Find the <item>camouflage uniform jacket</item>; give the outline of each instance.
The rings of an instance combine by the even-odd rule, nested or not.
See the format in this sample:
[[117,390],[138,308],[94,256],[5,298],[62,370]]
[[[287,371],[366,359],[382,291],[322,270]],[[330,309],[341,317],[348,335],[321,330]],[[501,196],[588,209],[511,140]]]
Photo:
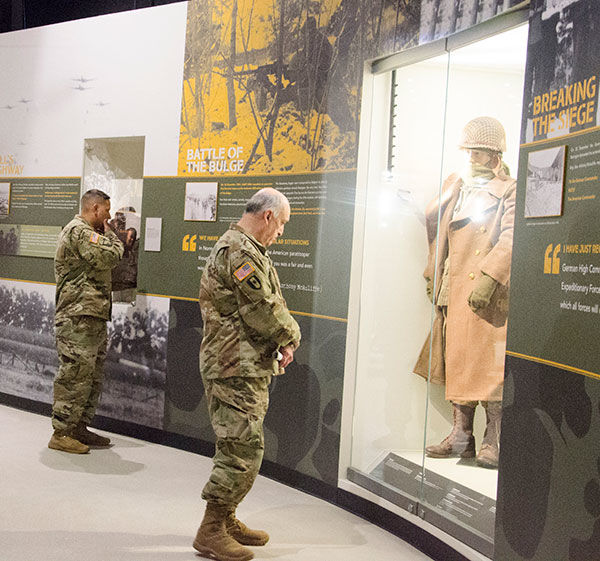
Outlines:
[[234,376],[247,377],[272,376],[280,371],[276,356],[278,348],[291,344],[297,349],[301,338],[299,326],[288,310],[282,294],[278,277],[272,262],[264,246],[234,223],[215,245],[209,257],[201,279],[199,299],[204,325],[204,334],[200,352],[200,369],[204,379],[226,378]]
[[110,229],[105,235],[100,234],[81,216],[77,215],[61,232],[54,262],[55,277],[57,285],[56,298],[56,320],[71,316],[86,315],[108,320],[111,316],[111,270],[119,261],[124,253],[123,244]]

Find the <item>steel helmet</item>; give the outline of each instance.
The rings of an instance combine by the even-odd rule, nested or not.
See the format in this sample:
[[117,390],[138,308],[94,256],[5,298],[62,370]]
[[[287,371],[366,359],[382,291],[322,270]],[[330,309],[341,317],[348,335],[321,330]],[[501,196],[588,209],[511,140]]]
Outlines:
[[473,119],[466,124],[462,131],[459,143],[459,147],[463,149],[483,149],[502,153],[506,151],[505,131],[501,123],[496,118],[484,116]]

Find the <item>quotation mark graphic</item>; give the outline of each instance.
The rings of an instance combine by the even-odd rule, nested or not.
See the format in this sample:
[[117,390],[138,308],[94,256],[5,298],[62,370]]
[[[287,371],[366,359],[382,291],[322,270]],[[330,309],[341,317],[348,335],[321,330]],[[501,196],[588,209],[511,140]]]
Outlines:
[[554,247],[553,244],[549,244],[546,249],[544,259],[544,274],[559,274],[560,270],[560,259],[558,256],[561,250],[561,244],[557,244]]
[[183,237],[182,246],[182,251],[196,251],[197,248],[196,243],[197,235],[187,235]]

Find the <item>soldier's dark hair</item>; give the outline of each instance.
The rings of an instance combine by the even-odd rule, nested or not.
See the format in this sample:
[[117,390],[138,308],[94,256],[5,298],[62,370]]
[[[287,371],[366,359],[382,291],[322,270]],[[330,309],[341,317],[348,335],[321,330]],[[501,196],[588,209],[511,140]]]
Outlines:
[[251,214],[259,214],[268,210],[272,210],[274,215],[278,217],[284,209],[289,204],[287,198],[280,192],[272,188],[265,188],[256,192],[247,202],[245,212]]
[[81,206],[82,210],[87,209],[93,206],[94,204],[103,202],[104,201],[110,200],[110,196],[104,192],[100,190],[96,189],[90,189],[84,193],[84,194],[81,198]]

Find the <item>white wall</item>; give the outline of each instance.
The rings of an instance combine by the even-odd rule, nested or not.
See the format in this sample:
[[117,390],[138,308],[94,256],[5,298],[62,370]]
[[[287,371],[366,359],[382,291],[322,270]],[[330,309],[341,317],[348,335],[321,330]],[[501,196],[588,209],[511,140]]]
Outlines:
[[83,138],[130,136],[146,136],[145,175],[176,175],[178,150],[187,2],[153,8],[137,10],[0,35],[0,73],[2,80],[0,91],[0,156],[13,155],[17,164],[24,166],[22,176],[80,176],[83,172]]

